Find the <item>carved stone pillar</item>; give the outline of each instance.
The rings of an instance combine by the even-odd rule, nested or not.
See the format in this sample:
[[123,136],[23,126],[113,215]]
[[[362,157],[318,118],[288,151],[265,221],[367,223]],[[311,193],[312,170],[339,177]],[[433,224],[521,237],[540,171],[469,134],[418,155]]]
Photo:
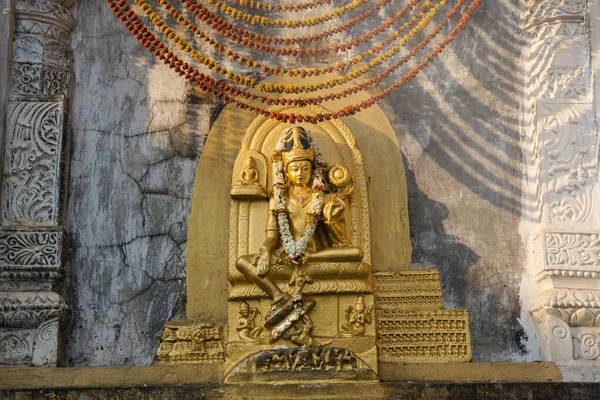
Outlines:
[[543,356],[561,366],[582,366],[589,360],[600,360],[600,199],[598,179],[598,144],[593,109],[594,94],[591,88],[591,57],[588,0],[539,0],[529,2],[525,28],[532,36],[527,64],[529,75],[528,94],[531,122],[528,137],[532,138],[531,175],[538,185],[533,194],[537,201],[537,233],[534,238],[535,279],[539,293],[532,312],[544,335]]
[[19,0],[14,2],[14,32],[10,70],[9,90],[4,127],[0,214],[0,365],[20,365],[51,366],[57,363],[59,340],[59,322],[65,308],[60,286],[63,240],[62,213],[64,192],[65,138],[70,80],[71,54],[67,39],[75,23],[67,8],[75,2],[68,0]]

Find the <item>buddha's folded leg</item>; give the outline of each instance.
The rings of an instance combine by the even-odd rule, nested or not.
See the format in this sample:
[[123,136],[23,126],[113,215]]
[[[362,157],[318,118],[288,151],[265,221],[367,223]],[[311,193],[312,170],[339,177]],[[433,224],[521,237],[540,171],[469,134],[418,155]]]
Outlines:
[[257,268],[253,263],[255,256],[253,255],[247,255],[241,257],[237,260],[236,267],[245,277],[255,284],[276,302],[284,298],[285,294],[277,286],[268,276],[263,277],[259,277]]

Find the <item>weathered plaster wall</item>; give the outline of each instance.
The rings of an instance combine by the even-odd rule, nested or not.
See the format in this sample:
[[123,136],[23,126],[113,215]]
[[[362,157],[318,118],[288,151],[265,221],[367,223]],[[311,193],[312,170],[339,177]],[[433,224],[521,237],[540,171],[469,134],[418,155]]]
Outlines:
[[75,86],[73,103],[68,194],[68,301],[71,312],[71,323],[66,341],[65,365],[150,364],[163,324],[174,314],[177,304],[185,304],[185,247],[189,201],[196,165],[209,122],[205,107],[186,95],[185,85],[164,66],[156,63],[114,16],[104,1],[89,0],[79,2],[76,11],[77,27],[73,37]]
[[[103,1],[79,0],[76,9],[77,25],[72,35],[74,74],[72,122],[70,141],[67,219],[68,245],[68,302],[71,312],[63,363],[70,365],[150,364],[163,323],[183,310],[185,287],[185,246],[189,201],[197,160],[210,124],[212,104],[189,95],[183,81],[149,55],[119,23]],[[519,285],[523,271],[522,247],[518,229],[521,217],[521,155],[519,143],[522,96],[520,65],[519,0],[497,0],[486,2],[469,27],[435,64],[413,82],[380,104],[398,135],[406,162],[414,268],[436,268],[441,271],[446,307],[470,310],[474,360],[535,360],[540,356],[532,331],[523,329],[519,299]]]
[[474,361],[523,360],[539,360],[539,351],[534,329],[525,329],[520,319],[519,285],[524,271],[519,222],[529,216],[521,214],[521,168],[522,156],[520,148],[523,78],[520,56],[524,45],[519,24],[521,10],[519,1],[498,0],[486,2],[465,31],[442,58],[428,69],[413,83],[382,104],[398,135],[406,159],[410,221],[413,250],[413,268],[435,268],[440,270],[443,285],[445,306],[449,308],[467,308],[470,314]]

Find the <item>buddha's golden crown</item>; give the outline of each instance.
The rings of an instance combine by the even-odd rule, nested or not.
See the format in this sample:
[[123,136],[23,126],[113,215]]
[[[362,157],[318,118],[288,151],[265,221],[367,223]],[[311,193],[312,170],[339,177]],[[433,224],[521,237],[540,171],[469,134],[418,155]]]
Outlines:
[[314,150],[312,146],[309,134],[302,126],[294,126],[285,130],[282,134],[284,137],[284,148],[282,151],[282,158],[285,168],[290,163],[294,161],[299,161],[306,160],[314,163]]

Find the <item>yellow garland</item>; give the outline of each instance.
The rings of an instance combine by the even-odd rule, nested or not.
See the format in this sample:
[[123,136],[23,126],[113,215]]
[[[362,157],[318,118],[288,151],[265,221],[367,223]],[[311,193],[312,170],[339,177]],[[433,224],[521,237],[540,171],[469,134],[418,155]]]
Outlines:
[[264,27],[290,28],[307,27],[314,26],[341,16],[346,13],[355,9],[360,5],[365,3],[370,0],[354,0],[345,6],[337,8],[329,12],[322,15],[305,19],[296,19],[292,20],[284,19],[271,19],[267,17],[246,13],[228,5],[223,3],[219,0],[205,0],[210,4],[219,9],[225,14],[234,18],[252,25],[260,25]]
[[[249,67],[260,68],[267,73],[284,75],[289,72],[295,76],[302,74],[302,69],[292,69],[288,71],[284,67],[278,68],[276,73],[274,67],[264,65],[254,60],[240,56],[233,57],[234,52],[230,49],[217,42],[212,38],[197,29],[197,26],[191,23],[169,3],[163,4],[175,21],[179,22],[192,32],[196,34],[203,40],[214,48],[220,51],[224,50],[226,55],[236,62]],[[318,75],[324,75],[334,71],[341,71],[353,65],[363,61],[363,59],[373,55],[383,49],[385,45],[384,42],[380,42],[370,50],[347,61],[334,65],[332,71],[325,67],[318,68]],[[414,15],[410,20],[402,25],[399,29],[388,36],[386,40],[391,42],[396,40],[401,32],[403,32],[420,20]],[[157,16],[150,6],[148,5],[150,13],[146,13],[157,27],[161,27],[164,23],[161,18]],[[423,7],[430,9],[432,2],[437,0],[425,0]],[[308,76],[313,76],[317,68],[305,70]],[[206,65],[206,61],[196,60]]]
[[[225,76],[237,83],[251,88],[255,88],[262,92],[273,93],[287,93],[312,92],[344,84],[363,75],[390,58],[399,52],[403,46],[404,46],[427,26],[431,20],[437,13],[447,2],[447,0],[440,0],[440,3],[430,9],[423,19],[418,24],[399,40],[399,44],[393,46],[382,55],[373,59],[367,64],[359,68],[353,69],[348,73],[339,77],[315,84],[291,85],[274,84],[270,83],[257,85],[257,80],[240,75],[228,70],[213,60],[197,53],[184,39],[179,36],[170,28],[162,20],[144,0],[133,0],[139,6],[140,6],[156,27],[168,38],[177,44],[180,49],[190,55],[190,57],[203,64],[215,72]],[[366,53],[370,55],[375,54],[372,49]],[[242,56],[240,62],[245,61]],[[258,61],[253,61],[259,66]]]
[[302,3],[298,3],[287,5],[274,5],[266,3],[261,3],[260,1],[248,0],[234,0],[234,3],[238,3],[242,6],[270,12],[293,12],[302,11],[320,6],[326,3],[329,4],[333,1],[338,1],[336,0],[329,1],[319,0],[313,0],[309,2]]

